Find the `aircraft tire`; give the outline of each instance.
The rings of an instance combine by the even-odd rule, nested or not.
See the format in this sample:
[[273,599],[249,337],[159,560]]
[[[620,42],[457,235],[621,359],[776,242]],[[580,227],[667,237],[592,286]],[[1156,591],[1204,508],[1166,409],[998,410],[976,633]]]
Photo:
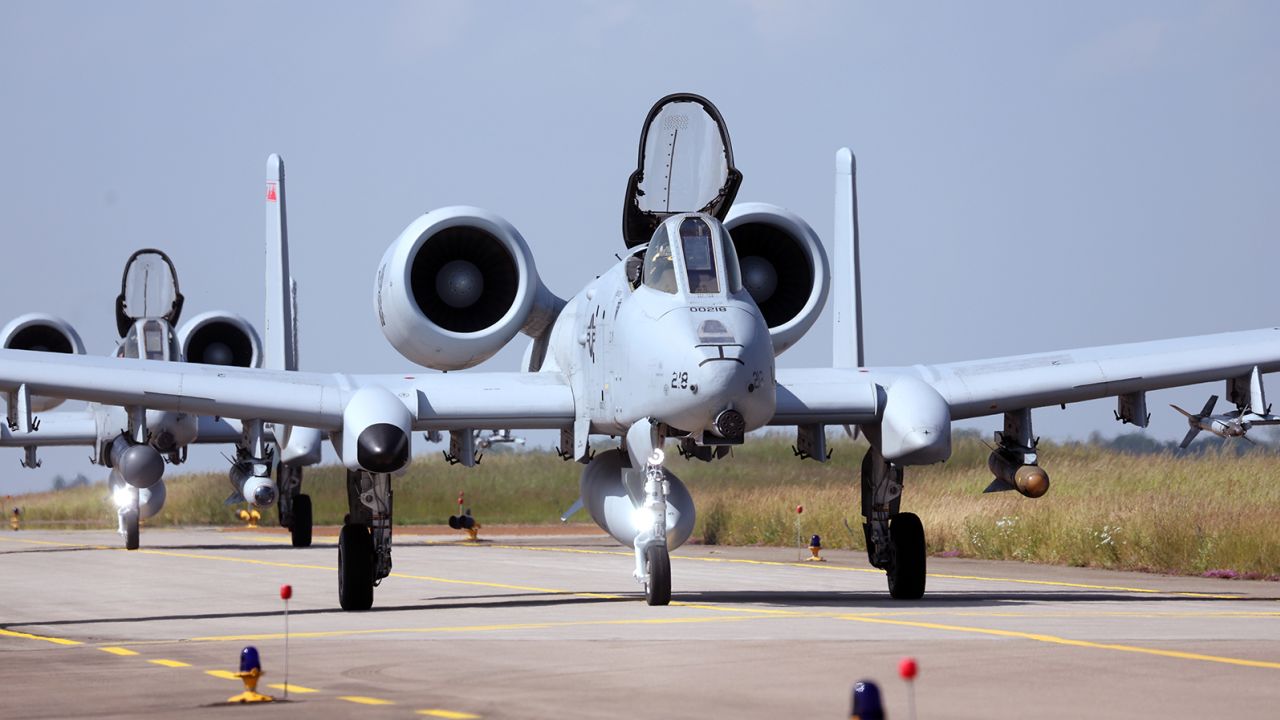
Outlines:
[[290,534],[293,547],[310,547],[312,543],[312,535],[313,521],[312,504],[310,496],[305,494],[299,494],[292,499],[292,521],[290,527]]
[[908,600],[919,599],[923,596],[925,588],[926,565],[925,540],[923,526],[918,516],[912,513],[901,513],[891,518],[889,530],[890,538],[894,545],[894,564],[887,572],[890,595],[896,599]]
[[373,605],[374,553],[372,537],[367,526],[360,524],[345,524],[341,530],[339,540],[338,574],[339,580],[339,598],[341,609],[348,611],[357,611],[368,610]]
[[140,546],[140,526],[139,513],[135,510],[125,511],[123,518],[126,532],[125,537],[125,546],[126,550],[137,550]]
[[645,585],[645,595],[646,603],[651,606],[664,606],[669,604],[671,596],[671,578],[669,554],[665,545],[655,544],[649,546],[645,551],[647,574]]

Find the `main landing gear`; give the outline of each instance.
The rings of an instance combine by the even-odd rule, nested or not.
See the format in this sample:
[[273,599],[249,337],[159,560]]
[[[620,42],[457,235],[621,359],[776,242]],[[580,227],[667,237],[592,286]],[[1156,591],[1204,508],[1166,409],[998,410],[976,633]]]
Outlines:
[[280,495],[278,506],[280,525],[290,530],[292,547],[309,547],[312,543],[313,516],[311,497],[301,493],[303,468],[280,463],[277,467],[277,483]]
[[861,469],[861,503],[864,520],[864,530],[869,560],[872,566],[886,570],[890,595],[896,599],[920,599],[925,589],[926,561],[924,533],[921,521],[915,514],[899,512],[903,483],[903,468],[886,461],[877,449],[872,447],[864,457]]
[[349,511],[339,537],[339,560],[338,565],[340,606],[347,611],[366,610],[372,606],[374,589],[391,572],[392,518],[391,474],[347,471],[347,483]]

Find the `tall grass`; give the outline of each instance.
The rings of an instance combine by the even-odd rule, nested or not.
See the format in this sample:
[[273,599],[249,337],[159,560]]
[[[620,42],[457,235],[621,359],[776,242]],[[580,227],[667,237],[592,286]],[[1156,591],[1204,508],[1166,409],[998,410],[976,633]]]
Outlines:
[[[1217,570],[1257,576],[1280,576],[1280,455],[1213,452],[1194,457],[1125,455],[1093,445],[1041,443],[1041,459],[1053,478],[1048,495],[1034,501],[1012,492],[981,494],[991,479],[986,469],[987,448],[975,438],[960,437],[951,460],[941,465],[908,469],[902,509],[922,516],[930,552],[975,557],[1197,574]],[[711,464],[676,460],[669,466],[688,484],[699,509],[696,536],[708,543],[735,545],[787,545],[797,542],[796,506],[801,504],[800,535],[821,534],[824,546],[863,549],[856,470],[866,446],[846,441],[833,442],[833,459],[823,464],[795,459],[788,440],[776,437],[754,438],[728,458]],[[441,524],[456,510],[459,491],[482,523],[552,523],[577,498],[580,465],[563,462],[550,452],[490,453],[476,469],[450,467],[431,458],[421,458],[394,484],[396,521],[405,524]],[[169,501],[150,526],[224,524],[234,521],[222,501],[231,488],[223,474],[199,474],[168,479]],[[103,485],[22,497],[28,521],[114,525]],[[308,469],[304,486],[314,501],[316,524],[340,524],[346,511],[345,474],[339,467]]]

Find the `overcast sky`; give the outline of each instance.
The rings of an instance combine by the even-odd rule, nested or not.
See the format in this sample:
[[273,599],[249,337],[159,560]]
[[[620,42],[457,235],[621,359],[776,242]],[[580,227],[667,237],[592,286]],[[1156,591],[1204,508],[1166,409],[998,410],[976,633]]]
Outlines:
[[[305,370],[375,372],[409,368],[378,332],[372,306],[373,275],[384,249],[411,220],[428,209],[465,202],[508,217],[530,243],[547,286],[567,298],[621,250],[620,209],[644,114],[658,97],[677,90],[704,93],[724,112],[744,182],[739,198],[782,204],[806,218],[831,247],[834,151],[846,144],[858,155],[868,358],[873,365],[927,363],[1271,326],[1280,321],[1275,285],[1280,221],[1280,6],[1273,3],[1077,2],[1068,3],[624,2],[448,2],[332,4],[275,0],[261,3],[0,3],[0,213],[6,238],[2,314],[49,311],[74,323],[92,353],[108,354],[116,342],[112,309],[124,260],[139,246],[161,247],[176,262],[189,317],[210,308],[234,311],[261,325],[263,298],[263,172],[268,152],[287,160],[293,268],[300,285],[301,365]],[[1062,438],[1121,432],[1109,400],[1036,413],[1037,433]],[[101,476],[75,451],[48,453],[44,470],[18,473],[18,450],[7,450],[6,488],[46,487],[55,472]],[[1180,437],[1186,424],[1166,403],[1200,405],[1214,387],[1151,394],[1152,435]],[[785,366],[828,365],[831,351],[829,314],[779,362]],[[515,370],[522,340],[483,367]],[[206,451],[192,465],[208,469],[223,461]],[[990,432],[1000,424],[992,418],[964,424]]]

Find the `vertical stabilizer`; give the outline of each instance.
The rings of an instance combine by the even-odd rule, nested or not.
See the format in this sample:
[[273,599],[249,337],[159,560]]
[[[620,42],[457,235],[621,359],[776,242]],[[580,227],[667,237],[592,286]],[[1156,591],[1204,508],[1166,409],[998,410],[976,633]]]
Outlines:
[[296,286],[290,275],[288,251],[284,162],[279,155],[271,154],[267,161],[266,194],[266,263],[265,368],[281,370],[297,370],[296,305]]
[[860,271],[860,258],[855,157],[848,148],[842,148],[836,152],[836,188],[834,249],[835,253],[833,304],[833,368],[865,367]]

